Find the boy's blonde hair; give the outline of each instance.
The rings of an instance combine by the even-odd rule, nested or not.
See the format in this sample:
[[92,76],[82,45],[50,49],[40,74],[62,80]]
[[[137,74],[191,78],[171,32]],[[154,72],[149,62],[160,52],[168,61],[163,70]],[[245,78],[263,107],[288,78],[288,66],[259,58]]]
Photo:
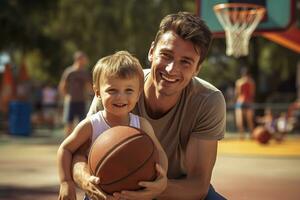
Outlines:
[[108,78],[119,78],[123,79],[135,77],[137,76],[139,78],[140,86],[140,93],[143,89],[144,81],[144,76],[142,68],[140,63],[138,59],[130,54],[129,52],[125,51],[119,51],[111,55],[101,58],[96,64],[93,69],[93,83],[96,88],[99,89],[101,82],[102,81]]

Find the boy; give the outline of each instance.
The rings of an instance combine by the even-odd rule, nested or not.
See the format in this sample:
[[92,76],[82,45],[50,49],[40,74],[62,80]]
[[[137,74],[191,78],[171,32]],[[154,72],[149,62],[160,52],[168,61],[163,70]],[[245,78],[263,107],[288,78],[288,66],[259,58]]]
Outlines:
[[[130,112],[135,106],[143,89],[144,78],[142,68],[138,60],[127,52],[125,51],[121,51],[109,56],[100,59],[93,69],[93,87],[95,95],[102,103],[104,109],[81,121],[70,135],[63,142],[59,148],[58,153],[58,163],[60,182],[60,190],[59,199],[76,199],[75,186],[71,177],[71,168],[72,154],[82,146],[88,142],[91,145],[100,134],[111,127],[119,125],[129,125],[143,130],[151,137],[159,152],[159,163],[156,167],[159,175],[155,182],[160,183],[160,192],[163,192],[166,187],[167,182],[166,173],[168,164],[166,155],[155,135],[151,125],[147,120],[131,113]],[[103,197],[107,197],[106,193],[102,193]]]

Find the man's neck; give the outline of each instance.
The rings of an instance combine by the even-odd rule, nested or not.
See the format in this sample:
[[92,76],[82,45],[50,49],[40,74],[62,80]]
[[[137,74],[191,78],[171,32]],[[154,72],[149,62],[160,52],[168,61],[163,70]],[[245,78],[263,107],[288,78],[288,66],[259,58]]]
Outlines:
[[157,119],[163,116],[169,112],[176,104],[181,96],[174,96],[176,95],[171,96],[167,96],[159,93],[156,89],[153,83],[150,79],[148,79],[145,84],[144,91],[144,102],[147,113],[151,118]]
[[80,70],[84,67],[78,63],[74,62],[76,63],[72,63],[74,64],[72,65],[75,70]]

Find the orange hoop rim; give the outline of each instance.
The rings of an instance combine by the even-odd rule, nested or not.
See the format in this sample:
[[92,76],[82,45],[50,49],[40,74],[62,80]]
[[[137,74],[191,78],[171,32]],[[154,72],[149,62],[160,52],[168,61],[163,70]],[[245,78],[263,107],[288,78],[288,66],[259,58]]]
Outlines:
[[222,3],[220,4],[216,4],[213,8],[215,12],[219,12],[224,9],[229,8],[229,9],[232,8],[247,8],[252,9],[248,11],[251,12],[255,11],[255,12],[263,14],[266,10],[264,6],[259,5],[255,4],[243,3]]

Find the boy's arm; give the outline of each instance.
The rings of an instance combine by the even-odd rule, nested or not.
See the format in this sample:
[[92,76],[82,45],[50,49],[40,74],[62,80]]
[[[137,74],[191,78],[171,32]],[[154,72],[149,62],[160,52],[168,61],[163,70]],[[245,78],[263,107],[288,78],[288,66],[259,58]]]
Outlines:
[[63,182],[72,180],[71,169],[72,158],[72,154],[81,146],[85,143],[90,140],[91,136],[92,128],[90,122],[86,119],[81,122],[76,127],[72,133],[63,141],[59,148],[57,153],[58,169],[59,174],[60,182]]
[[66,70],[65,70],[62,75],[60,82],[59,80],[58,89],[59,95],[63,97],[64,95],[65,97],[66,91],[66,75],[67,77],[66,73],[67,74]]

